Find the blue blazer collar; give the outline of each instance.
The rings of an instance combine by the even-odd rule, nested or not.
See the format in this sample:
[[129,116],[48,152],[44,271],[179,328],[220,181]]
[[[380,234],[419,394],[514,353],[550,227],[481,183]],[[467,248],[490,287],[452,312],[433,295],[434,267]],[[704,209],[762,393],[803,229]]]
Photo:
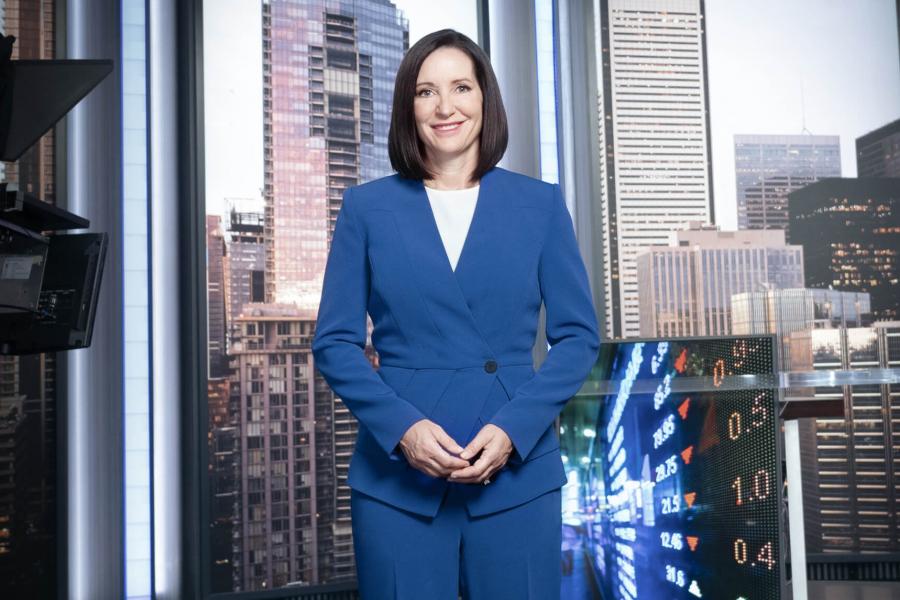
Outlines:
[[508,214],[504,196],[500,191],[501,168],[494,167],[482,176],[474,214],[455,270],[452,269],[422,180],[398,178],[402,185],[395,214],[402,244],[409,258],[414,274],[421,286],[430,291],[428,295],[447,305],[441,308],[455,312],[477,327],[478,320],[472,311],[473,300],[488,297],[493,279],[492,270],[504,268],[491,258],[503,255],[500,251],[504,218]]

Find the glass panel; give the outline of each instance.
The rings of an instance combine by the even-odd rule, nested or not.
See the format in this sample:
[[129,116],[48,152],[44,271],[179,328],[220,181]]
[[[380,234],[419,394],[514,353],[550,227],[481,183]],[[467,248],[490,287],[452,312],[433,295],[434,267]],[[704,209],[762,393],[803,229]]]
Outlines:
[[147,83],[146,6],[144,0],[125,0],[122,4],[122,77],[127,83],[122,89],[123,159],[123,221],[125,225],[123,255],[128,257],[123,269],[123,286],[126,291],[123,326],[125,383],[124,388],[124,439],[126,466],[124,471],[125,555],[126,597],[139,599],[150,598],[153,590],[152,555],[152,511],[150,425],[150,320],[148,236],[149,226],[147,125]]
[[[344,189],[392,173],[386,148],[395,73],[405,50],[427,32],[451,26],[477,40],[475,2],[457,2],[436,11],[425,3],[365,0],[339,5],[321,0],[282,0],[236,3],[204,11],[208,330],[209,379],[208,383],[210,494],[205,500],[209,513],[209,564],[212,592],[264,590],[295,584],[308,585],[355,580],[347,474],[357,428],[356,420],[314,369],[310,349],[328,247]],[[370,346],[366,352],[377,365],[377,353]]]

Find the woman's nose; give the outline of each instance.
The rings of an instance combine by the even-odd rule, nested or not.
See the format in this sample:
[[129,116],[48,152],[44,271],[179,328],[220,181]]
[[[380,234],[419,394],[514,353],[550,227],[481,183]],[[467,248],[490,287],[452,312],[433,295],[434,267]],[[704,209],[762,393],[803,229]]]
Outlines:
[[438,105],[438,114],[444,116],[448,116],[454,113],[453,101],[446,96],[442,96]]

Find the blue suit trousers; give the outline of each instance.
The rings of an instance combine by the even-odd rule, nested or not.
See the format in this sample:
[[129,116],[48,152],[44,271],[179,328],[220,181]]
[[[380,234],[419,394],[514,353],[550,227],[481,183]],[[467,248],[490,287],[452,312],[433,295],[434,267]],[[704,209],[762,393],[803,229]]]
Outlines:
[[558,487],[526,502],[500,511],[473,517],[467,513],[461,487],[469,484],[450,482],[436,516],[430,517],[401,509],[351,488],[351,513],[359,589],[363,600],[457,600],[460,596],[465,600],[554,600],[560,597],[561,573],[561,492]]

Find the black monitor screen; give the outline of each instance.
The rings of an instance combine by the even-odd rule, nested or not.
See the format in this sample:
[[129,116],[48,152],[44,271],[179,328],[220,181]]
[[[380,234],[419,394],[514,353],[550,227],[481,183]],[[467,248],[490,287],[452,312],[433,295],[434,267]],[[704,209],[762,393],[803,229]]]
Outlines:
[[[781,480],[777,444],[777,395],[775,389],[727,389],[721,382],[740,380],[732,376],[774,373],[773,343],[770,337],[652,341],[610,344],[601,356],[618,391],[601,397],[585,489],[592,490],[594,517],[588,533],[589,556],[605,599],[644,600],[707,598],[729,600],[772,600],[780,598],[783,553],[779,541],[779,504]],[[707,391],[680,394],[677,388],[688,377],[705,378]]]

